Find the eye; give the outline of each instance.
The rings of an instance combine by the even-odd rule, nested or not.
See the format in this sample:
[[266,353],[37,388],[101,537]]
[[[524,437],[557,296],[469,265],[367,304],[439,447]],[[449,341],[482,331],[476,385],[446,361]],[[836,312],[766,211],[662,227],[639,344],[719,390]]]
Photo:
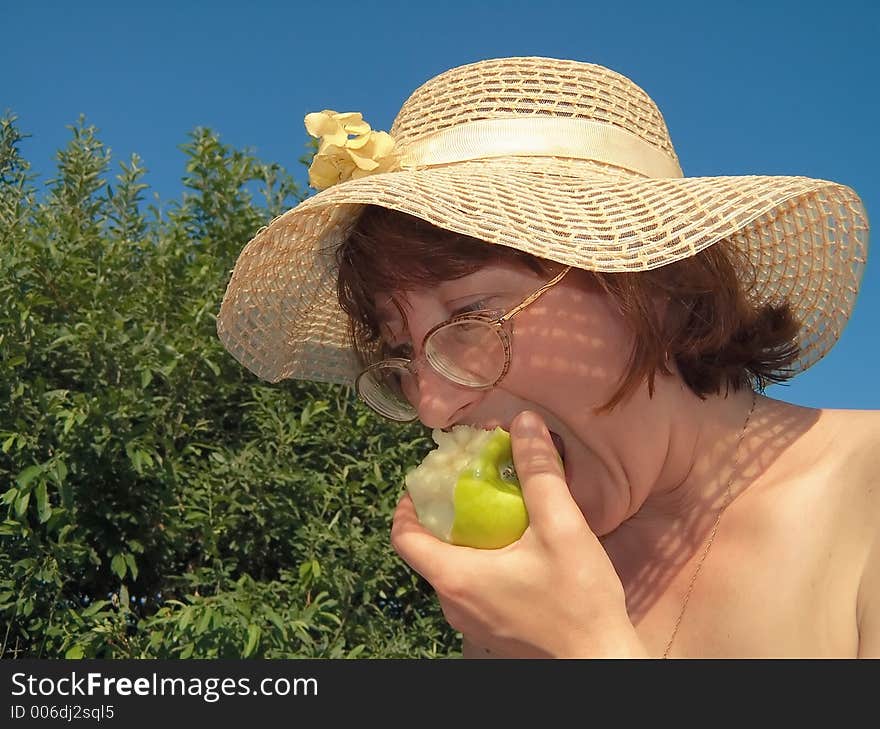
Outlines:
[[493,308],[489,303],[493,300],[489,298],[485,298],[470,303],[464,306],[458,308],[451,314],[454,316],[470,313],[477,312],[492,314],[500,313],[501,309]]
[[[497,316],[503,313],[504,309],[498,308],[497,303],[493,308],[492,303],[499,297],[491,296],[478,299],[461,306],[457,306],[450,311],[450,319],[463,315],[477,312],[491,316]],[[412,344],[408,342],[393,345],[383,342],[380,355],[382,359],[402,358],[412,360],[414,355]]]

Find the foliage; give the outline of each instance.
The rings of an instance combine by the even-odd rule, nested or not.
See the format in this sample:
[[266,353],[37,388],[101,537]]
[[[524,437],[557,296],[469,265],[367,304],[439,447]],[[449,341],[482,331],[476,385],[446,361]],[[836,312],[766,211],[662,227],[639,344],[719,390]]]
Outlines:
[[446,624],[429,586],[393,553],[389,541],[390,518],[405,472],[429,447],[424,429],[389,425],[372,416],[344,387],[298,382],[262,384],[224,351],[215,334],[215,317],[235,256],[254,231],[302,197],[287,171],[223,144],[214,132],[197,128],[182,147],[186,158],[184,195],[164,208],[145,204],[144,163],[134,154],[109,180],[110,154],[84,119],[72,126],[70,143],[57,154],[57,173],[40,192],[20,149],[23,138],[13,115],[0,119],[0,397],[5,404],[0,420],[0,657],[422,657],[457,655],[458,638]]

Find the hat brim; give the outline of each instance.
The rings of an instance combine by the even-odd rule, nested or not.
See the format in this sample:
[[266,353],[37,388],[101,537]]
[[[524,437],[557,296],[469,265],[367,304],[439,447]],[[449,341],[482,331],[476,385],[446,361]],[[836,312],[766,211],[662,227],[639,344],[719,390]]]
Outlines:
[[794,176],[735,176],[651,179],[593,162],[553,158],[496,158],[417,170],[382,173],[335,185],[302,202],[261,229],[242,251],[236,263],[218,315],[218,335],[235,358],[260,378],[273,382],[290,378],[350,384],[358,370],[349,342],[348,321],[336,298],[336,249],[345,241],[364,205],[376,205],[417,216],[437,226],[573,266],[603,272],[644,271],[682,260],[723,239],[744,251],[757,276],[747,293],[756,304],[788,301],[801,327],[795,372],[806,369],[827,353],[838,339],[852,311],[867,256],[868,223],[863,204],[853,189],[833,182]]

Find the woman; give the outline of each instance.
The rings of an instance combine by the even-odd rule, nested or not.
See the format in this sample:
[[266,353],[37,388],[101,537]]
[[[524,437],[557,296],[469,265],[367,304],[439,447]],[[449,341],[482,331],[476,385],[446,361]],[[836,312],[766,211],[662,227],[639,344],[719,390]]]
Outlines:
[[399,554],[434,586],[449,623],[463,634],[465,656],[880,656],[880,496],[874,488],[880,420],[875,412],[813,411],[755,393],[812,365],[833,346],[852,309],[866,254],[868,222],[856,193],[839,184],[797,177],[684,178],[660,112],[642,89],[600,65],[518,57],[481,62],[447,71],[419,88],[402,107],[389,135],[372,131],[359,115],[326,111],[306,117],[307,130],[323,140],[309,173],[313,186],[325,189],[261,230],[239,258],[221,308],[217,331],[229,351],[260,377],[355,382],[362,398],[384,416],[444,429],[460,424],[509,429],[531,524],[520,540],[501,550],[474,550],[441,543],[420,526],[409,497],[399,500],[391,540]]

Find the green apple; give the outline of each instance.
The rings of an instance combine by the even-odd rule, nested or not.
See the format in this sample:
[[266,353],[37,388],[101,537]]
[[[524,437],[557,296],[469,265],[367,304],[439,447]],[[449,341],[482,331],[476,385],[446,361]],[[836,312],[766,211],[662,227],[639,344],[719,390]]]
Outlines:
[[448,432],[437,429],[431,434],[438,447],[429,453],[419,465],[407,473],[405,482],[421,524],[439,539],[454,544],[487,549],[501,548],[515,541],[523,534],[529,522],[519,482],[515,473],[509,433],[501,428],[485,430],[457,424]]

